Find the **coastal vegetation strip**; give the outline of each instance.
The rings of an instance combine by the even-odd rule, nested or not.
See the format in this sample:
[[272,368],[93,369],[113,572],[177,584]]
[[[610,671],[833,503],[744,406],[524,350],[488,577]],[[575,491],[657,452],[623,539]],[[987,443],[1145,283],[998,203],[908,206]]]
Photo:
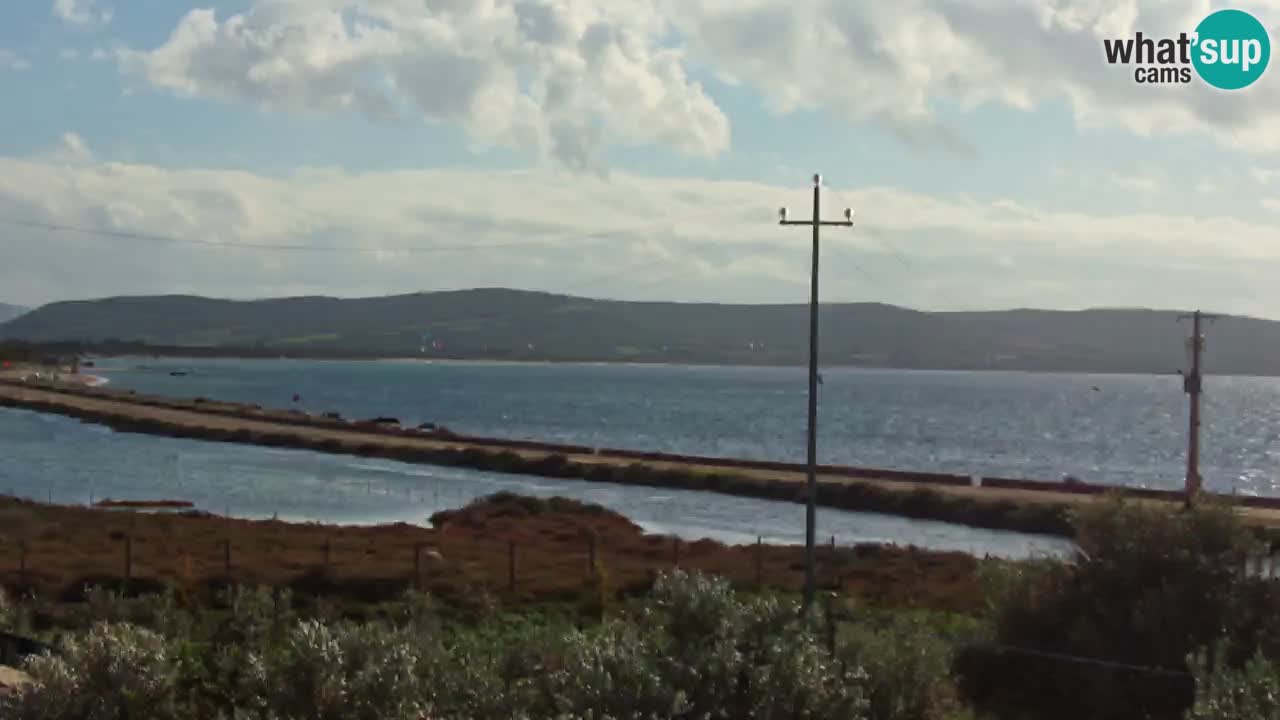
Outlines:
[[[803,582],[803,547],[762,544],[732,546],[709,540],[685,542],[670,536],[649,534],[627,518],[603,507],[563,498],[536,498],[500,493],[430,517],[431,527],[399,523],[371,527],[234,519],[197,512],[155,514],[107,511],[77,506],[57,506],[0,496],[0,584],[20,595],[31,593],[59,604],[82,602],[85,586],[100,586],[134,594],[176,589],[195,602],[208,602],[229,584],[289,588],[300,600],[327,597],[354,610],[398,598],[409,587],[428,593],[460,614],[476,611],[483,596],[510,608],[590,599],[592,592],[620,598],[647,591],[656,573],[678,567],[725,576],[740,588],[798,592]],[[822,549],[819,559],[822,585],[858,596],[871,605],[971,612],[982,604],[976,569],[981,561],[964,553],[866,545]]]
[[[22,669],[8,694],[0,687],[0,716],[17,720],[79,720],[86,718],[286,717],[503,720],[514,717],[798,717],[861,720],[1080,719],[1251,720],[1279,715],[1280,581],[1248,569],[1264,549],[1231,512],[1213,502],[1184,511],[1114,497],[1079,508],[1077,548],[1072,557],[1011,561],[862,545],[819,556],[823,593],[816,613],[803,613],[795,600],[801,547],[727,546],[649,536],[616,512],[570,500],[499,494],[433,517],[433,529],[402,525],[362,528],[228,520],[205,515],[136,515],[0,500],[0,648]],[[109,554],[123,544],[137,571],[122,582]],[[22,544],[25,570],[6,571],[9,539]],[[234,555],[200,553],[201,546],[229,538]],[[56,568],[72,568],[66,592],[58,594]],[[98,576],[78,576],[75,563],[87,560]],[[430,563],[408,562],[425,543]]]

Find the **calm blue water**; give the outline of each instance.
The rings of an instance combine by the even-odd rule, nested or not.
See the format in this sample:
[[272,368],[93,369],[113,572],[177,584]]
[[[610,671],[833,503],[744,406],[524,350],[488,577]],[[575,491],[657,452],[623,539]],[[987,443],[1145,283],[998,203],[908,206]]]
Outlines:
[[[176,396],[199,396],[289,408],[293,393],[300,393],[304,410],[341,412],[348,417],[396,416],[407,424],[431,421],[468,433],[738,457],[800,461],[804,459],[807,379],[804,369],[654,366],[262,361],[210,361],[115,359],[98,368],[114,385]],[[1183,484],[1187,402],[1178,377],[901,371],[826,369],[821,387],[819,455],[821,462],[1057,480],[1067,473],[1091,482],[1176,489]],[[1210,377],[1206,379],[1202,473],[1210,490],[1247,494],[1280,495],[1280,379]],[[170,377],[174,368],[192,372],[186,377]]]
[[[595,502],[623,513],[650,531],[673,534],[691,540],[708,537],[731,543],[752,543],[759,534],[772,543],[803,543],[804,507],[795,504],[730,497],[701,492],[608,485],[497,474],[336,455],[120,433],[60,416],[0,408],[0,493],[68,504],[82,504],[106,497],[134,499],[184,499],[207,511],[250,517],[348,523],[407,522],[425,524],[433,511],[460,506],[476,497],[504,490],[536,495],[559,495]],[[820,509],[819,538],[836,537],[838,543],[883,542],[1015,557],[1065,551],[1064,541],[883,516]]]

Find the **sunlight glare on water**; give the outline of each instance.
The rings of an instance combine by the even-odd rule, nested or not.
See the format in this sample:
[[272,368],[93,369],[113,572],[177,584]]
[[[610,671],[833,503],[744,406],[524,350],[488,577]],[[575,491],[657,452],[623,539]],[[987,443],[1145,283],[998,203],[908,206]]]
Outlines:
[[[624,514],[649,531],[669,533],[690,540],[710,538],[730,543],[753,543],[757,535],[778,543],[803,543],[803,507],[795,504],[724,496],[700,492],[545,479],[310,452],[215,443],[114,432],[68,418],[20,410],[0,409],[0,492],[68,504],[85,504],[102,498],[191,500],[199,510],[242,517],[363,524],[398,522],[426,524],[432,512],[461,506],[475,498],[504,490],[540,496],[558,495],[598,503]],[[1067,545],[1060,540],[891,517],[823,509],[819,516],[819,533],[825,538],[835,535],[839,544],[873,541],[1014,557],[1064,551]]]

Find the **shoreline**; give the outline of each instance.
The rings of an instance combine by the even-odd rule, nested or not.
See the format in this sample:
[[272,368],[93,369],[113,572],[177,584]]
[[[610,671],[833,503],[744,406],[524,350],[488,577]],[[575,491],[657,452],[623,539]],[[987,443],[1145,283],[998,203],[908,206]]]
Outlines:
[[[708,360],[704,361],[631,360],[613,359],[530,359],[483,356],[465,357],[425,357],[410,355],[345,355],[340,353],[308,355],[263,352],[238,352],[233,349],[223,354],[212,348],[157,347],[154,353],[133,350],[118,352],[104,351],[71,343],[67,350],[83,357],[194,360],[280,360],[314,362],[361,362],[407,364],[429,364],[577,365],[608,366],[769,369],[808,370],[804,362],[740,363]],[[1123,369],[1104,370],[1019,368],[1015,367],[910,367],[876,364],[853,364],[838,362],[825,362],[821,367],[827,370],[855,370],[916,373],[997,373],[1039,375],[1118,376],[1153,377],[1178,376],[1177,369],[1166,371]],[[1265,378],[1280,378],[1280,372],[1274,375],[1236,373],[1218,375],[1214,377]]]
[[[36,385],[0,381],[0,405],[60,414],[103,425],[118,431],[307,450],[516,474],[619,484],[678,488],[789,502],[806,502],[803,465],[673,455],[455,435],[449,432],[413,430],[231,403],[139,395],[130,391],[67,385]],[[1171,492],[985,477],[979,487],[969,477],[823,465],[819,470],[818,503],[823,507],[945,522],[988,529],[1067,537],[1073,534],[1069,509],[1080,503],[1091,502],[1107,492],[1117,492],[1144,501],[1172,504],[1182,496]],[[1235,498],[1249,523],[1280,528],[1280,498]]]
[[110,379],[102,375],[83,373],[73,373],[57,371],[44,371],[53,376],[52,380],[42,378],[42,370],[36,367],[19,366],[0,371],[0,382],[55,382],[65,383],[69,385],[90,388],[96,388],[110,384]]

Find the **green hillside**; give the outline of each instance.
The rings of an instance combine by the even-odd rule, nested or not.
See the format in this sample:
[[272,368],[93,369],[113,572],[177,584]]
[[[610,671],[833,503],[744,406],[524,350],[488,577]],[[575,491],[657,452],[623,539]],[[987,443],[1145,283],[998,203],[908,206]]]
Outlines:
[[[125,297],[49,304],[0,326],[0,338],[44,343],[121,341],[304,356],[428,356],[441,358],[774,364],[803,364],[807,357],[807,307],[803,305],[738,305],[608,301],[503,289],[482,289],[355,299],[305,297],[250,301],[230,301],[188,296]],[[1125,309],[1077,311],[920,312],[882,304],[828,304],[821,309],[823,364],[945,369],[999,369],[1170,373],[1184,365],[1187,325],[1176,322],[1177,312]],[[1280,323],[1250,318],[1224,318],[1211,327],[1208,362],[1213,373],[1280,374]]]
[[17,317],[29,311],[30,309],[22,306],[0,303],[0,324]]

